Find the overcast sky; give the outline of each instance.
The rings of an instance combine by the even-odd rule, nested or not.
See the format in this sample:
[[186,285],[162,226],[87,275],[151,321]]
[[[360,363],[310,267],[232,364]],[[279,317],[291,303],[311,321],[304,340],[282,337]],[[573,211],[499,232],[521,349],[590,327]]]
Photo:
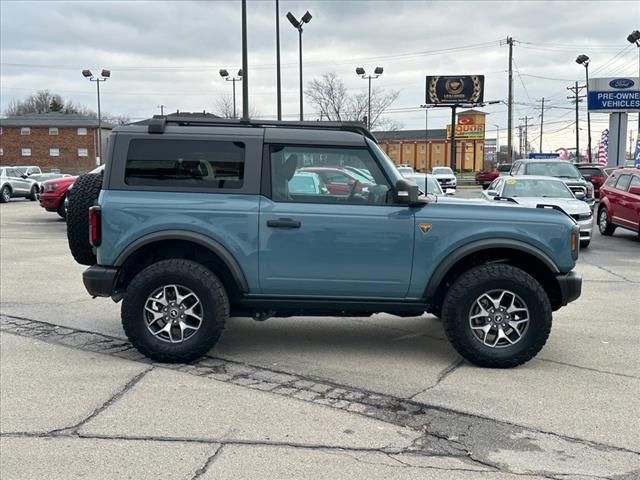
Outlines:
[[[540,111],[536,100],[544,96],[552,108],[545,111],[544,151],[575,144],[574,112],[568,102],[566,87],[578,80],[584,83],[584,68],[574,62],[581,53],[591,56],[590,77],[638,76],[638,49],[625,40],[630,32],[640,28],[640,1],[589,1],[573,2],[551,1],[450,1],[446,2],[396,1],[284,1],[280,2],[284,119],[296,119],[298,114],[298,67],[297,32],[284,17],[289,10],[299,18],[308,9],[314,17],[304,30],[304,82],[335,71],[352,91],[366,91],[367,82],[356,76],[354,67],[384,67],[384,75],[373,83],[375,88],[401,91],[398,99],[386,114],[408,129],[424,128],[425,114],[417,107],[425,101],[425,75],[485,74],[485,100],[506,100],[508,55],[505,37],[512,36],[516,42],[514,49],[514,126],[519,118],[532,117],[529,138],[537,147]],[[39,89],[48,89],[68,99],[96,108],[95,88],[79,72],[84,68],[112,70],[112,78],[102,86],[102,110],[140,120],[159,112],[158,105],[166,105],[166,111],[215,111],[216,100],[231,95],[231,85],[217,75],[220,68],[236,71],[241,67],[240,1],[0,1],[0,108],[2,112],[13,98],[22,98]],[[275,118],[275,0],[248,0],[250,101],[261,117]],[[506,107],[501,104],[485,107],[490,138],[499,124],[502,144],[506,143]],[[449,109],[429,112],[429,128],[445,128]],[[592,115],[594,146],[608,120],[606,114]],[[580,124],[582,149],[586,148],[586,114],[583,107]],[[305,104],[305,119],[317,119],[313,106]]]

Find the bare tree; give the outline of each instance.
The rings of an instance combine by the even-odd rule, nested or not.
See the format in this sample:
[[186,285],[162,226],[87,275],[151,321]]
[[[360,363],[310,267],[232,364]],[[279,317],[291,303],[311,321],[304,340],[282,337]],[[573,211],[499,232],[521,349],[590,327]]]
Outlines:
[[[233,98],[230,96],[220,96],[216,101],[216,107],[214,113],[219,116],[223,118],[234,118],[233,113]],[[249,118],[256,118],[260,115],[256,108],[250,105],[249,110]],[[236,119],[242,115],[242,106],[239,102],[236,107]]]
[[60,95],[51,93],[49,90],[39,90],[23,100],[19,100],[15,99],[10,102],[4,113],[9,116],[23,115],[33,113],[41,114],[44,113],[56,112],[68,114],[80,114],[94,117],[98,116],[92,110],[85,106],[75,104],[71,101],[65,102]]
[[[342,81],[334,72],[326,73],[319,79],[315,79],[309,82],[305,93],[318,110],[322,118],[334,121],[363,121],[368,112],[368,93],[362,93],[349,94]],[[379,89],[372,89],[371,98],[371,128],[385,128],[385,126],[395,126],[396,130],[400,125],[399,123],[382,117],[384,113],[397,99],[400,91],[387,91]]]
[[110,123],[114,125],[126,125],[132,122],[129,116],[124,114],[120,115],[114,115],[107,113],[102,114],[102,121],[105,122]]

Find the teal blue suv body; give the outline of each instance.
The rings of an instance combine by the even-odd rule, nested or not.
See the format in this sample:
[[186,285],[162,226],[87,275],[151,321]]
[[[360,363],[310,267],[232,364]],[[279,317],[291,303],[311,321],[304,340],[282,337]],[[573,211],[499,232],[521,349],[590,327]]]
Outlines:
[[[428,312],[440,317],[451,344],[469,361],[487,367],[513,367],[530,359],[542,348],[550,332],[552,312],[580,296],[581,277],[573,271],[578,254],[579,228],[569,216],[554,208],[524,208],[510,203],[446,199],[418,191],[417,186],[402,177],[368,131],[355,123],[243,122],[185,114],[151,119],[148,124],[119,127],[111,135],[107,166],[100,182],[99,196],[89,212],[93,260],[82,276],[89,294],[122,300],[122,322],[129,339],[143,354],[162,362],[185,362],[200,357],[215,345],[229,316],[249,316],[261,321],[273,316],[365,316],[381,312],[402,316],[418,316]],[[362,182],[351,180],[338,195],[323,187],[309,192],[289,192],[289,181],[300,168],[332,167],[334,185],[344,180],[339,174],[348,167],[363,172]],[[82,181],[73,189],[82,192]]]

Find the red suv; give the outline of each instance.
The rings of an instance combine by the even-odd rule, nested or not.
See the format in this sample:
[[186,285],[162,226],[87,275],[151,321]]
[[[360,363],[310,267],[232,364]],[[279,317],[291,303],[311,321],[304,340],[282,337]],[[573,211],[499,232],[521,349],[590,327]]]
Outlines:
[[302,172],[312,172],[319,175],[327,188],[332,195],[348,195],[352,193],[361,193],[363,189],[371,185],[372,181],[363,175],[360,175],[352,171],[337,167],[306,167],[298,170]]
[[42,183],[42,192],[40,196],[40,206],[51,212],[57,212],[62,218],[66,218],[66,211],[65,200],[68,188],[74,183],[77,177],[73,176],[66,177],[49,180]]
[[618,226],[636,232],[640,235],[640,168],[622,168],[613,171],[600,190],[600,204],[598,208],[598,225],[601,234],[610,236]]
[[584,178],[592,183],[594,187],[594,197],[599,198],[600,189],[608,177],[608,175],[603,165],[598,164],[578,164],[576,166]]

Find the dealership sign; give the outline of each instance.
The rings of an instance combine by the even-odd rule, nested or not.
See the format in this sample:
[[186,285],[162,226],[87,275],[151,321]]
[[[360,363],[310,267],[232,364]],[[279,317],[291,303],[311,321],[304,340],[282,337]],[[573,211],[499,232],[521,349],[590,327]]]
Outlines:
[[[461,140],[467,139],[474,140],[480,140],[484,139],[485,132],[484,129],[484,125],[472,125],[464,124],[466,125],[457,124],[455,132],[456,139]],[[447,139],[451,139],[451,126],[449,123],[447,126]]]
[[484,86],[484,75],[474,75],[470,76],[426,76],[426,104],[433,104],[456,105],[465,104],[474,104],[483,102]]
[[595,78],[589,80],[588,89],[588,108],[590,111],[607,112],[621,112],[640,111],[640,82],[638,78],[633,78],[622,77],[618,78]]

